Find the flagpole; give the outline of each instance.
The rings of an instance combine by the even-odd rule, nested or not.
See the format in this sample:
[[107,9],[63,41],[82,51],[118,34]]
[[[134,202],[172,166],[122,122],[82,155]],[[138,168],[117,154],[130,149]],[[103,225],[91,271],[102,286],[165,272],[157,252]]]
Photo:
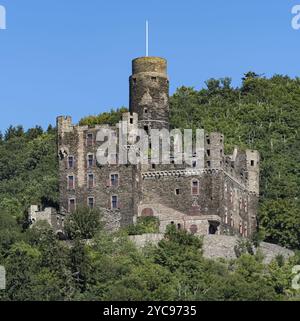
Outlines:
[[149,55],[149,29],[148,20],[146,20],[146,57],[150,56]]

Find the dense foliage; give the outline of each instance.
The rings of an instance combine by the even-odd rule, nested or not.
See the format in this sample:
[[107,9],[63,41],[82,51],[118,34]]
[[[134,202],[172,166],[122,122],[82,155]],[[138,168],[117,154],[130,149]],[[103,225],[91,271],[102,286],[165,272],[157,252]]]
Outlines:
[[[201,255],[201,240],[182,231],[176,231],[170,227],[164,240],[156,247],[147,247],[143,250],[137,250],[129,240],[127,234],[138,234],[158,231],[157,221],[139,221],[137,225],[117,234],[106,234],[99,219],[99,213],[81,209],[65,224],[72,242],[59,241],[47,224],[40,223],[30,230],[26,224],[26,211],[31,204],[58,207],[58,192],[56,130],[50,126],[46,132],[39,127],[24,131],[22,127],[10,127],[0,139],[0,265],[6,266],[8,278],[6,291],[0,291],[0,298],[7,300],[165,300],[272,300],[299,299],[299,295],[291,289],[292,266],[299,262],[297,257],[286,263],[279,257],[267,266],[263,264],[259,255],[253,255],[250,243],[238,243],[235,250],[239,258],[231,262],[207,260]],[[300,249],[300,174],[300,146],[299,134],[300,112],[300,80],[282,76],[275,76],[270,79],[260,77],[254,73],[247,73],[240,88],[232,88],[229,78],[207,81],[207,89],[179,88],[171,98],[171,123],[173,127],[186,128],[204,128],[208,131],[222,131],[226,138],[226,152],[231,153],[234,145],[258,149],[261,154],[261,190],[259,214],[260,232],[257,237],[295,249]],[[120,118],[125,109],[115,111],[85,118],[79,124],[91,125],[106,123],[115,124]],[[82,241],[88,238],[89,242]]]
[[58,241],[51,229],[46,223],[39,222],[32,228],[21,233],[16,220],[11,222],[11,217],[0,215],[0,227],[9,226],[15,233],[10,245],[3,243],[3,229],[1,229],[0,261],[7,269],[7,290],[0,292],[0,299],[5,300],[190,300],[294,300],[299,299],[299,293],[291,289],[292,276],[291,269],[300,259],[295,258],[285,263],[278,259],[267,265],[263,264],[259,255],[242,254],[238,259],[229,262],[208,260],[203,257],[201,252],[202,240],[184,231],[178,231],[171,225],[168,229],[164,239],[156,246],[149,246],[139,251],[124,233],[109,234],[100,227],[93,239],[87,242],[78,238],[71,242]]
[[254,73],[250,72],[245,75],[241,88],[232,88],[230,79],[226,78],[219,80],[211,79],[207,81],[207,88],[199,91],[192,88],[180,87],[171,98],[171,122],[173,127],[180,128],[203,128],[209,132],[220,131],[225,135],[226,153],[231,153],[235,144],[244,148],[251,148],[259,150],[261,157],[261,167],[259,223],[261,231],[265,233],[265,240],[292,248],[300,248],[300,126],[300,79],[291,79],[287,77],[276,75],[270,79],[260,77]]

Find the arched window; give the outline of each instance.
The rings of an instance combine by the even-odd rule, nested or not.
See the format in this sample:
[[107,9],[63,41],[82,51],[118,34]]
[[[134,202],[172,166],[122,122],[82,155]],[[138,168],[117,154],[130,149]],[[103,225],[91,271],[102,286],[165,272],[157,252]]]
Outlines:
[[154,213],[152,208],[144,208],[141,213],[141,216],[145,217],[154,216]]
[[191,194],[194,195],[199,195],[199,181],[195,179],[193,181],[192,179],[191,186]]
[[225,215],[224,220],[225,224],[228,224],[228,213],[226,208],[225,211]]

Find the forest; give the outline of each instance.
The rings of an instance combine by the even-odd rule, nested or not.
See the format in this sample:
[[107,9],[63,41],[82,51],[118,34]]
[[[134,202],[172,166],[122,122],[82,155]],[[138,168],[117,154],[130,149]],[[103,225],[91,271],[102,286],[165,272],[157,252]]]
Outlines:
[[[0,264],[7,268],[7,290],[0,290],[0,300],[245,300],[300,300],[300,293],[292,289],[292,267],[300,262],[300,146],[299,135],[300,113],[300,78],[292,79],[286,76],[274,75],[271,79],[248,71],[244,77],[240,86],[234,89],[229,78],[207,80],[205,88],[198,90],[188,87],[179,87],[170,98],[171,124],[173,128],[204,128],[207,132],[220,131],[225,135],[226,153],[231,153],[235,145],[259,150],[261,158],[260,197],[258,219],[259,229],[255,237],[255,242],[266,241],[278,244],[294,250],[296,255],[285,263],[281,256],[268,265],[263,264],[261,254],[241,249],[238,259],[229,261],[222,260],[214,261],[203,258],[201,239],[182,231],[176,231],[170,226],[163,240],[156,246],[148,246],[143,249],[137,249],[127,236],[134,231],[147,231],[147,227],[140,226],[130,227],[113,234],[106,232],[100,219],[101,212],[80,208],[66,224],[70,241],[60,241],[48,225],[40,223],[32,228],[28,227],[27,210],[31,204],[58,207],[58,179],[56,141],[56,127],[49,126],[47,131],[38,126],[24,131],[23,126],[9,127],[0,137]],[[80,124],[116,124],[126,108],[121,108],[80,120]]]

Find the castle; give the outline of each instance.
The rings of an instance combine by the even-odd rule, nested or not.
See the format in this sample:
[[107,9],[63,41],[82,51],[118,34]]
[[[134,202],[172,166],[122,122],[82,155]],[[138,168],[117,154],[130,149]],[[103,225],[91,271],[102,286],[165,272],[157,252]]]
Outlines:
[[[86,206],[100,208],[104,214],[109,229],[114,229],[135,223],[138,217],[151,216],[158,217],[160,222],[160,233],[164,232],[168,224],[175,224],[178,229],[185,229],[194,234],[204,235],[211,234],[241,235],[248,238],[255,232],[257,225],[256,220],[259,190],[259,153],[254,150],[243,150],[235,148],[232,155],[224,155],[224,136],[220,133],[205,133],[203,137],[203,151],[194,162],[178,164],[172,160],[169,164],[130,164],[99,164],[97,160],[97,151],[101,144],[96,140],[98,130],[110,128],[117,133],[120,129],[119,123],[115,126],[104,125],[88,126],[73,125],[71,117],[57,117],[59,168],[60,212],[69,215],[79,206]],[[156,57],[143,57],[133,60],[130,80],[130,105],[129,112],[123,114],[122,119],[130,128],[141,128],[147,132],[154,129],[169,130],[169,82],[167,74],[167,63],[165,59]],[[196,164],[198,159],[202,160],[200,166]],[[63,222],[56,223],[63,226]]]

